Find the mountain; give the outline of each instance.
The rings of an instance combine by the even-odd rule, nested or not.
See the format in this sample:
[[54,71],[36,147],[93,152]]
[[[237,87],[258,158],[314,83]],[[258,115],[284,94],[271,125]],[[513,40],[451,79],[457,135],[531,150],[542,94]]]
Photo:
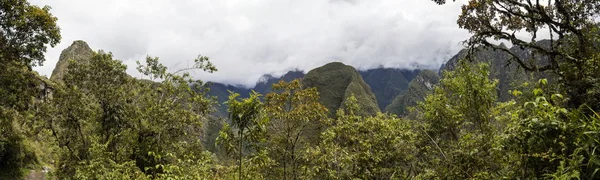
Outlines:
[[53,81],[60,82],[67,71],[68,64],[69,60],[80,61],[87,61],[93,57],[94,52],[85,41],[80,40],[76,40],[67,48],[62,51],[60,55],[59,59],[51,75],[50,79]]
[[[409,85],[410,81],[414,79],[421,70],[413,70],[378,67],[380,68],[358,71],[363,79],[370,87],[377,100],[379,109],[382,111],[392,102],[392,100],[402,92],[407,90]],[[281,80],[288,82],[297,79],[304,78],[305,74],[303,71],[297,70],[292,70],[280,77],[275,77],[271,75],[263,75],[253,88],[247,88],[239,86],[235,86],[214,82],[210,82],[209,91],[208,95],[215,96],[221,105],[218,110],[217,114],[223,118],[227,115],[227,108],[222,104],[228,99],[229,91],[232,91],[240,94],[240,97],[247,97],[249,93],[253,90],[262,94],[265,94],[271,91],[271,86]]]
[[262,94],[265,94],[271,91],[271,89],[272,85],[277,83],[282,80],[286,82],[288,82],[296,79],[300,79],[304,77],[305,75],[303,71],[298,70],[294,70],[288,72],[282,76],[278,78],[276,78],[271,75],[263,75],[259,81],[257,83],[252,89]]
[[423,101],[427,94],[431,93],[435,85],[439,83],[439,77],[437,73],[431,70],[422,70],[409,84],[408,89],[393,99],[392,103],[388,105],[385,109],[386,112],[403,116],[407,114],[407,108],[413,106],[417,105],[417,102]]
[[381,111],[378,107],[376,98],[371,90],[370,86],[366,83],[358,72],[354,67],[338,62],[333,62],[312,70],[307,73],[302,82],[305,87],[316,87],[320,96],[321,103],[330,110],[330,115],[335,115],[335,113],[339,108],[343,108],[344,101],[353,94],[358,101],[362,116],[363,115],[374,115]]
[[[497,92],[499,101],[508,101],[512,96],[508,90],[517,89],[523,82],[545,78],[552,82],[554,78],[551,73],[526,72],[516,63],[511,63],[510,59],[511,57],[509,53],[491,48],[484,48],[480,47],[472,51],[473,55],[471,60],[473,63],[482,62],[490,63],[490,78],[498,79],[498,83]],[[396,97],[392,103],[386,107],[385,111],[399,115],[406,115],[406,107],[415,106],[418,101],[422,101],[427,94],[432,90],[428,88],[424,88],[427,82],[437,84],[438,77],[434,77],[432,72],[427,72],[428,75],[424,75],[422,79],[418,77],[410,83],[408,90]],[[517,46],[513,46],[508,50],[512,53],[523,59],[528,63],[533,63],[542,66],[548,63],[547,58],[538,56],[532,56],[532,50],[527,48],[522,48]],[[469,50],[463,49],[441,66],[438,74],[443,74],[442,71],[450,71],[455,69],[459,61],[467,57]],[[549,45],[549,41],[538,41],[542,46]],[[507,47],[503,43],[497,46],[502,46]]]
[[[553,81],[553,76],[548,73],[538,73],[526,72],[516,63],[510,61],[511,56],[506,52],[499,50],[495,50],[491,48],[477,48],[474,52],[472,61],[477,62],[486,62],[490,64],[490,78],[497,79],[499,81],[497,89],[498,99],[501,101],[507,101],[513,96],[509,94],[509,90],[517,88],[517,86],[526,81],[543,78],[547,78],[549,81]],[[520,58],[526,60],[526,63],[533,63],[542,66],[549,62],[546,58],[538,56],[536,57],[532,56],[532,50],[530,49],[513,46],[508,50]],[[440,70],[440,72],[447,70],[454,70],[460,59],[465,59],[469,51],[465,49],[462,50],[449,60]],[[544,45],[550,42],[545,40],[537,43]],[[505,46],[503,43],[497,46]]]
[[409,87],[409,83],[422,71],[420,70],[395,69],[393,68],[379,68],[363,71],[359,71],[363,79],[371,88],[377,99],[378,107],[383,111],[401,92],[406,91]]

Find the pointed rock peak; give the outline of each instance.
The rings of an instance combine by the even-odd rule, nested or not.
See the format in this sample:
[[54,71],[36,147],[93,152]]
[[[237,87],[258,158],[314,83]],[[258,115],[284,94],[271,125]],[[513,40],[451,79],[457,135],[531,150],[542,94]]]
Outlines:
[[87,61],[94,56],[94,52],[85,41],[81,40],[76,40],[68,47],[61,52],[59,59],[51,75],[51,80],[56,81],[61,81],[68,68],[69,60],[83,62]]
[[89,50],[89,45],[87,44],[88,43],[82,40],[75,40],[70,47],[87,47]]

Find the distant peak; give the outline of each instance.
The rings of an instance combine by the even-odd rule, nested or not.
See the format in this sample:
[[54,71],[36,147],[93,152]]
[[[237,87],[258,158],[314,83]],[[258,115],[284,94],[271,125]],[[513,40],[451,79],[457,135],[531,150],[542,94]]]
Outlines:
[[72,60],[80,62],[85,62],[93,57],[94,52],[85,41],[81,40],[76,40],[68,47],[61,52],[59,59],[51,75],[51,79],[55,81],[62,81],[62,79],[67,70],[69,60]]
[[71,46],[84,46],[89,47],[89,45],[87,44],[88,43],[82,40],[76,40],[74,41],[73,42]]
[[275,79],[272,75],[268,74],[261,76],[258,81],[257,84],[263,83],[267,83],[269,80],[274,79]]

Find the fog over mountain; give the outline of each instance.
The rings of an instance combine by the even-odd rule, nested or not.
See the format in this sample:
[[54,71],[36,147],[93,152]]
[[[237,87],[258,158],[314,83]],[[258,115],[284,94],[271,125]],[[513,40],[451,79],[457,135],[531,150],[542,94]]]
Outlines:
[[203,80],[253,86],[263,74],[281,75],[292,69],[307,71],[333,61],[339,61],[362,70],[379,67],[416,68],[437,68],[461,49],[460,41],[467,39],[469,35],[466,31],[459,29],[456,23],[461,3],[450,3],[444,6],[439,6],[432,2],[396,0],[307,0],[303,1],[283,0],[239,0],[217,1],[202,0],[160,1],[156,0],[142,1],[119,1],[115,0],[101,1],[53,1],[33,0],[33,4],[46,4],[52,7],[51,12],[59,18],[58,23],[62,31],[62,43],[47,52],[44,66],[35,68],[42,74],[49,76],[62,50],[69,46],[75,40],[83,39],[92,47],[113,52],[116,58],[123,60],[129,66],[128,72],[134,76],[138,76],[135,67],[135,60],[143,60],[147,54],[160,57],[163,63],[174,69],[186,67],[199,54],[209,56],[220,71],[213,74],[198,73],[194,75]]

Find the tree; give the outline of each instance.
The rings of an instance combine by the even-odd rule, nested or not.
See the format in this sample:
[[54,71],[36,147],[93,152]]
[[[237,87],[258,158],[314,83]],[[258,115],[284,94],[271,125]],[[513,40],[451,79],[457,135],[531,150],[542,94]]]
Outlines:
[[238,161],[238,179],[246,178],[249,174],[244,174],[243,169],[244,151],[248,154],[247,156],[253,157],[255,152],[259,157],[263,153],[261,145],[265,140],[266,126],[269,120],[264,116],[263,109],[263,104],[260,100],[260,94],[253,91],[250,95],[250,97],[238,101],[239,94],[232,92],[227,103],[229,114],[229,118],[233,126],[238,131],[235,133],[229,124],[225,123],[216,142],[224,146],[228,154],[236,154]]
[[[89,61],[81,62],[71,61],[64,79],[64,93],[59,90],[56,97],[51,100],[54,112],[49,115],[49,126],[63,151],[59,152],[60,156],[58,177],[63,178],[99,178],[109,174],[120,178],[151,177],[155,178],[174,172],[181,165],[199,161],[206,162],[207,154],[202,151],[201,136],[201,127],[210,109],[212,101],[206,97],[202,90],[194,89],[202,86],[201,82],[192,80],[189,73],[184,71],[168,72],[166,67],[159,63],[157,58],[147,57],[145,66],[138,62],[140,72],[160,82],[134,79],[125,73],[126,67],[121,61],[113,59],[111,53],[98,52]],[[198,56],[192,69],[200,69],[215,70],[206,57]]]
[[273,91],[265,96],[265,110],[270,120],[268,137],[271,156],[279,165],[276,172],[277,177],[287,179],[296,179],[301,178],[301,166],[302,162],[300,153],[306,148],[318,142],[318,135],[322,130],[324,122],[327,118],[327,109],[319,103],[319,96],[316,88],[310,88],[302,89],[302,85],[298,79],[290,82],[281,81],[273,86]]
[[[569,0],[550,0],[546,1],[524,0],[471,0],[466,4],[462,6],[462,12],[459,17],[458,22],[459,27],[467,30],[474,35],[467,42],[468,47],[485,46],[506,52],[511,55],[511,62],[519,63],[519,66],[529,71],[550,71],[559,77],[561,86],[570,98],[571,107],[576,108],[586,104],[596,110],[600,109],[600,105],[594,101],[599,94],[595,88],[600,81],[600,76],[597,72],[599,68],[594,58],[600,50],[597,15],[600,15],[600,1],[592,0],[573,1]],[[523,58],[512,52],[506,46],[496,46],[489,40],[507,41],[518,47],[529,49],[532,52]],[[528,34],[527,38],[521,38],[517,35],[520,31]],[[432,0],[437,3],[444,4],[445,0]],[[549,35],[550,39],[545,41],[540,38]]]
[[60,30],[56,23],[57,18],[51,15],[49,6],[39,7],[31,4],[25,0],[9,0],[0,2],[0,50],[0,59],[3,65],[10,62],[29,67],[36,65],[40,65],[45,61],[44,54],[48,45],[53,47],[61,40]]
[[473,65],[461,60],[458,68],[454,71],[445,71],[439,85],[435,87],[433,94],[428,95],[417,107],[416,111],[418,123],[415,128],[419,131],[419,141],[418,141],[420,165],[420,178],[465,179],[478,178],[489,179],[495,177],[493,173],[498,171],[497,154],[495,148],[497,130],[494,118],[497,95],[495,91],[497,80],[490,80],[488,64],[481,64]]
[[314,173],[311,178],[316,179],[407,179],[414,178],[415,153],[416,151],[415,143],[416,133],[413,132],[410,122],[387,115],[381,113],[373,117],[364,117],[357,114],[360,110],[355,97],[351,96],[346,100],[345,109],[339,109],[337,113],[337,119],[331,121],[330,125],[321,135],[322,139],[319,146],[311,147],[305,157],[312,165],[309,172]]
[[504,123],[504,132],[499,135],[501,144],[506,161],[507,177],[526,177],[564,179],[578,178],[585,179],[597,179],[600,175],[596,172],[600,171],[600,163],[595,150],[600,144],[598,140],[598,114],[587,115],[582,109],[571,110],[564,108],[565,100],[562,95],[547,93],[548,80],[542,79],[527,91],[512,90],[513,95],[518,97],[516,101],[505,102],[501,109],[505,113],[495,117]]
[[36,162],[37,160],[29,148],[22,143],[27,139],[24,133],[28,127],[21,126],[26,121],[30,121],[34,115],[33,109],[35,101],[31,100],[39,93],[38,86],[43,83],[41,78],[31,71],[32,66],[41,64],[44,60],[44,54],[48,45],[54,47],[60,40],[60,30],[56,24],[56,18],[49,12],[50,7],[46,6],[41,8],[30,4],[25,0],[8,0],[0,2],[0,117],[0,174],[18,172],[10,176],[18,176],[19,169],[29,164]]

